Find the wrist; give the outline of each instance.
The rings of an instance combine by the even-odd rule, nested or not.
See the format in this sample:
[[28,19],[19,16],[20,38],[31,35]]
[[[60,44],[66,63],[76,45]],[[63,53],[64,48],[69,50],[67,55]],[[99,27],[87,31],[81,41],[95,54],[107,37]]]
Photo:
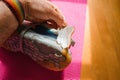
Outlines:
[[17,0],[3,0],[8,7],[14,15],[16,18],[19,24],[21,24],[23,22],[24,18],[24,11],[19,1]]

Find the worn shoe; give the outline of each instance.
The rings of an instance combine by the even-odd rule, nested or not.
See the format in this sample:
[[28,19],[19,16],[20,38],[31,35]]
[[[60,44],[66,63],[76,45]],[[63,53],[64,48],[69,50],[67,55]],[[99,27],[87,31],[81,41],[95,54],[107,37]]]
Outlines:
[[[34,25],[35,27],[33,28],[32,28],[29,26],[21,25],[14,34],[15,35],[13,35],[5,42],[3,47],[12,51],[17,52],[19,51],[30,56],[31,58],[42,66],[48,69],[56,71],[60,71],[67,67],[70,63],[72,58],[71,55],[71,51],[70,53],[69,47],[64,48],[59,44],[58,44],[57,40],[58,34],[55,33],[51,31],[46,26],[42,24],[38,24],[40,25]],[[33,25],[31,26],[33,27]]]

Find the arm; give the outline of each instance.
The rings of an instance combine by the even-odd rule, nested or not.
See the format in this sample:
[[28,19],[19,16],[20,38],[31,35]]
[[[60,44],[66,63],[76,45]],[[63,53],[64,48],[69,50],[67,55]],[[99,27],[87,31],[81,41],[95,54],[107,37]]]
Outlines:
[[[65,21],[64,17],[59,9],[53,4],[49,1],[45,0],[20,0],[18,1],[22,4],[21,5],[23,8],[25,16],[25,19],[29,21],[37,23],[41,23],[48,20],[52,20],[51,22],[53,21],[58,24],[54,27],[52,28],[64,27],[68,24]],[[0,12],[1,10],[0,14],[1,18],[0,16],[0,47],[4,41],[7,40],[7,39],[16,29],[18,25],[18,23],[16,19],[14,13],[13,15],[11,11],[6,5],[6,4],[1,1],[0,2]],[[11,3],[10,0],[8,0],[9,2],[10,3]],[[18,14],[17,16],[19,17]]]
[[6,5],[4,2],[0,1],[0,46],[6,41],[4,40],[8,40],[7,39],[16,29],[18,25],[18,23],[15,17],[10,10]]

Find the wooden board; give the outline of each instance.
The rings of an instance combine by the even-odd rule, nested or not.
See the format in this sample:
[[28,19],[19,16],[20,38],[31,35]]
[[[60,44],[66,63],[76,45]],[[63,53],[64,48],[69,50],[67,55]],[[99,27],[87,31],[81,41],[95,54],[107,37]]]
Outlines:
[[120,80],[120,0],[88,0],[88,4],[86,18],[85,35],[84,42],[84,46],[82,58],[81,78],[81,80]]

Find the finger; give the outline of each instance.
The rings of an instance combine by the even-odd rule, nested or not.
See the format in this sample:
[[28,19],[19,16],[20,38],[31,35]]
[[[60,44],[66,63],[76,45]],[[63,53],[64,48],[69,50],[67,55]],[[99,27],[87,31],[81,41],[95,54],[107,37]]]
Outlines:
[[64,17],[57,8],[52,10],[53,12],[51,14],[50,18],[56,22],[60,27],[64,27],[68,24],[65,22],[65,18]]
[[66,24],[65,19],[63,15],[59,9],[54,5],[51,3],[49,4],[51,4],[51,8],[49,8],[50,10],[48,11],[50,11],[48,15],[49,18],[57,23],[60,27],[64,27],[67,26],[67,22]]
[[56,22],[52,20],[49,20],[46,22],[49,27],[51,28],[55,28],[55,29],[59,28],[59,27]]

